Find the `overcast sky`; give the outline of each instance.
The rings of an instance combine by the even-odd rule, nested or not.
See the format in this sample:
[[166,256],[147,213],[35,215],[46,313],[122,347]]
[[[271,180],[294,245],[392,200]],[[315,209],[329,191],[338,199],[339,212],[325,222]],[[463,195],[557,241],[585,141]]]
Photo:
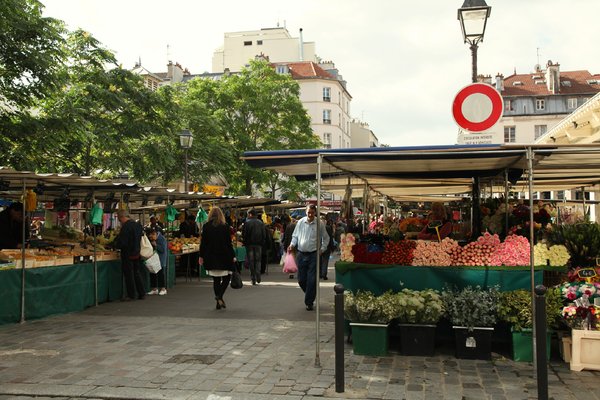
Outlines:
[[[195,0],[40,0],[46,6],[45,14],[65,21],[69,29],[84,28],[114,52],[124,67],[131,68],[140,57],[143,66],[154,72],[165,72],[168,59],[179,63],[194,73],[211,72],[213,51],[222,45],[224,32],[254,30],[286,25],[292,36],[297,37],[299,28],[303,28],[304,40],[315,42],[317,55],[323,59],[334,61],[347,83],[352,97],[351,116],[366,121],[382,143],[398,146],[456,143],[458,129],[450,111],[455,94],[471,81],[471,58],[468,46],[463,43],[456,12],[464,0],[411,1],[407,0],[306,0],[302,1],[258,0],[199,1]],[[486,0],[492,9],[485,36],[478,53],[478,73],[493,75],[531,72],[538,61],[544,67],[549,59],[559,63],[562,71],[586,70],[600,74],[600,53],[598,49],[600,0]]]

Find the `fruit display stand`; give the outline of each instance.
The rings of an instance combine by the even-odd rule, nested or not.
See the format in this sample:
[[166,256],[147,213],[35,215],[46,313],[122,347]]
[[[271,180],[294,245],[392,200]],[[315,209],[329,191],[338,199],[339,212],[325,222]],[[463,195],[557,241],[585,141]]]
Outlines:
[[[379,296],[388,290],[399,291],[404,288],[416,290],[433,289],[442,290],[446,284],[454,285],[459,288],[478,285],[484,288],[499,285],[501,291],[506,291],[520,289],[529,289],[531,285],[531,272],[528,266],[519,267],[515,266],[434,266],[409,266],[353,263],[339,261],[335,264],[336,274],[336,283],[342,283],[347,290],[354,292],[360,289],[370,291]],[[535,284],[542,284],[544,270],[565,271],[565,267],[546,267],[538,266],[534,270]]]

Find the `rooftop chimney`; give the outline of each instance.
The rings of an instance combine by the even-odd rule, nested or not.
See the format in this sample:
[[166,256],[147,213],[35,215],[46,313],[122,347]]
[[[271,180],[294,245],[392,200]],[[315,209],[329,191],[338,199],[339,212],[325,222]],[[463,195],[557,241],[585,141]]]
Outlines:
[[558,94],[560,91],[560,78],[559,63],[553,64],[551,60],[548,60],[547,64],[546,73],[546,82],[548,90],[553,94]]
[[503,82],[504,77],[502,74],[498,73],[495,78],[495,87],[498,92],[502,92],[504,89],[504,80]]

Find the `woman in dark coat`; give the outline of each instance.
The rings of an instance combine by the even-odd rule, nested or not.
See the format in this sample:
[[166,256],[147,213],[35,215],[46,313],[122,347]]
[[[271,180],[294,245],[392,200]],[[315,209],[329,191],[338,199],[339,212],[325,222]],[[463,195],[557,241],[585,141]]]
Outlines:
[[203,265],[208,274],[213,277],[213,285],[216,302],[216,309],[227,308],[223,299],[223,295],[229,284],[231,276],[236,260],[231,238],[230,228],[226,223],[224,215],[220,208],[214,206],[209,213],[208,219],[204,225],[202,231],[201,242],[199,254],[199,265]]

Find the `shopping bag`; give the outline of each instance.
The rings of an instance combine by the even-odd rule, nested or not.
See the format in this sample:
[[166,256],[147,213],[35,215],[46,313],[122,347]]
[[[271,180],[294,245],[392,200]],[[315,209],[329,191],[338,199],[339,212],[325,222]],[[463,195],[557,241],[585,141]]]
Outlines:
[[243,283],[242,280],[241,275],[237,270],[235,267],[232,273],[231,281],[230,285],[232,289],[239,289],[243,287]]
[[151,257],[144,261],[144,264],[150,273],[156,273],[160,271],[162,267],[161,266],[160,259],[158,255],[158,253],[154,252]]
[[151,243],[148,238],[145,234],[143,234],[141,239],[140,246],[140,256],[145,259],[148,259],[153,256],[154,250]]
[[285,255],[286,254],[280,256],[280,266],[282,267],[284,266],[286,257]]
[[283,268],[283,272],[286,273],[296,273],[298,270],[296,263],[295,258],[292,252],[288,251],[285,256],[285,260]]

